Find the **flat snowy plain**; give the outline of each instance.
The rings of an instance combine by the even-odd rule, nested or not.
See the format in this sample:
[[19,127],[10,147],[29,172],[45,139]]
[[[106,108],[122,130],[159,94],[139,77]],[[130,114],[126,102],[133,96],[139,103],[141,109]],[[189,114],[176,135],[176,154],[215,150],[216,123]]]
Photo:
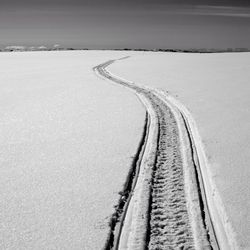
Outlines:
[[92,51],[75,51],[71,52],[46,52],[0,53],[0,189],[0,249],[102,249],[108,232],[108,222],[119,197],[118,193],[122,188],[142,134],[145,116],[145,111],[141,104],[133,94],[124,88],[98,78],[92,71],[93,67],[108,60],[130,55],[128,59],[117,61],[108,68],[112,73],[140,84],[165,90],[185,105],[189,110],[197,123],[209,161],[209,167],[223,204],[228,221],[238,245],[243,249],[250,249],[250,183],[250,146],[250,97],[250,53],[199,54],[137,52]]
[[119,86],[113,85],[97,77],[91,68],[102,62],[114,58],[125,56],[126,52],[95,52],[75,51],[73,52],[45,52],[1,53],[0,58],[0,202],[0,249],[101,249],[104,245],[107,237],[109,220],[119,197],[118,192],[122,190],[128,171],[142,135],[145,116],[145,111],[140,102],[129,91],[125,91]]
[[227,226],[232,234],[232,241],[235,241],[239,248],[244,249],[250,249],[250,170],[249,166],[250,158],[250,66],[250,53],[195,54],[141,52],[125,60],[117,61],[109,67],[110,72],[121,77],[143,85],[168,91],[173,96],[188,108],[196,122],[205,147],[206,154],[209,160],[209,170],[216,186],[216,190],[221,198],[222,204],[218,204],[223,210]]

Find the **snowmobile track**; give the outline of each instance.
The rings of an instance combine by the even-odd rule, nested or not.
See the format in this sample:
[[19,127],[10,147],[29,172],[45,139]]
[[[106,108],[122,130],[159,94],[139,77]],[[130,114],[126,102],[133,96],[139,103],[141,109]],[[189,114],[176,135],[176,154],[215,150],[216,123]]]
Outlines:
[[[115,76],[105,69],[116,60],[111,60],[92,68],[99,75],[115,83],[126,87],[135,92],[144,104],[147,102],[151,107],[151,111],[146,107],[148,113],[141,146],[139,146],[137,154],[136,173],[131,176],[133,184],[131,188],[121,215],[118,219],[113,234],[113,239],[106,244],[105,249],[147,249],[151,250],[170,249],[220,249],[209,211],[197,154],[192,135],[187,122],[183,114],[172,106],[164,97],[156,91],[133,83]],[[146,186],[144,194],[137,194],[136,186],[138,179],[144,174],[142,185]],[[147,157],[145,147],[150,143],[156,147],[150,146],[154,156],[150,158],[153,164],[144,164],[150,159],[142,160]],[[155,125],[154,141],[150,142],[148,136],[151,126],[150,120],[154,119]],[[143,210],[137,217],[133,216],[133,212],[128,213],[131,206],[131,211]],[[132,197],[137,195],[141,202],[137,200]],[[146,204],[145,207],[140,208],[141,204]]]

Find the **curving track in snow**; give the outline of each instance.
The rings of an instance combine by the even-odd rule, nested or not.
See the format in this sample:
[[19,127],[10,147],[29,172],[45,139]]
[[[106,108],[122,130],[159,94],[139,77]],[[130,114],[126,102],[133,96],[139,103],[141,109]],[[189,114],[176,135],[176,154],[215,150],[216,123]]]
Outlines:
[[215,205],[213,201],[210,184],[204,169],[204,155],[195,126],[188,112],[172,98],[163,92],[133,83],[110,73],[106,68],[116,60],[111,60],[95,67],[94,71],[101,76],[123,86],[136,93],[144,105],[147,111],[147,126],[145,126],[144,137],[142,145],[139,149],[135,174],[130,176],[133,184],[124,202],[121,215],[117,217],[116,221],[105,249],[148,249],[152,250],[161,249],[230,249],[223,226],[217,214]]

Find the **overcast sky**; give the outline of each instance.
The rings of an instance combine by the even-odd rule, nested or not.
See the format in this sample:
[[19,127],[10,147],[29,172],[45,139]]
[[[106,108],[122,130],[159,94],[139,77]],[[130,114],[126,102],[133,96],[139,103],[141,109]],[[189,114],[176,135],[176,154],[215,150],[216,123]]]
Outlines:
[[214,48],[243,47],[250,48],[250,0],[234,0],[169,0],[0,0],[0,48],[9,45],[17,45],[36,46],[41,45],[50,46],[60,43],[63,47],[90,48],[204,48]]

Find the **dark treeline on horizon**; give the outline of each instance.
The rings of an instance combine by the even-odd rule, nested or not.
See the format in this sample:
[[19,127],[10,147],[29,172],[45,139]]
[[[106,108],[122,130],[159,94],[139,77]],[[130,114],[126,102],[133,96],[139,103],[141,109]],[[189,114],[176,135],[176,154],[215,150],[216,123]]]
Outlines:
[[124,51],[138,51],[165,52],[169,52],[190,53],[215,53],[236,52],[250,52],[250,49],[246,48],[237,48],[217,49],[209,49],[205,48],[195,49],[194,48],[188,49],[170,49],[172,48],[164,49],[151,49],[137,48],[133,49],[129,48],[111,49],[101,49],[77,48],[71,48],[73,47],[67,48],[62,48],[64,47],[56,48],[37,48],[33,49],[27,48],[13,48],[16,46],[10,46],[11,48],[0,49],[0,52],[21,52],[42,51],[63,51],[84,50],[103,50]]

